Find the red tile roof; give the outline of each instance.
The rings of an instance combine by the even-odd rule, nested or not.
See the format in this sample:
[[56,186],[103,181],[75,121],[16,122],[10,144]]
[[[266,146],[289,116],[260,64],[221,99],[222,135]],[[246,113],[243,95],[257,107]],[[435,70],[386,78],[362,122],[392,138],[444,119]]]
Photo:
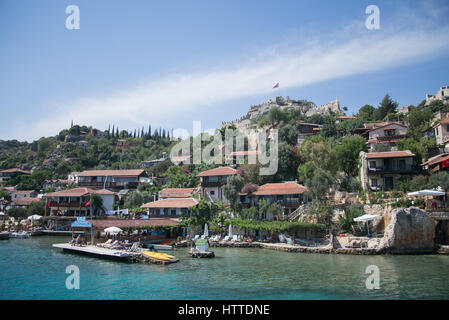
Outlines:
[[78,174],[79,177],[94,176],[104,176],[123,177],[133,177],[138,176],[145,172],[145,170],[141,169],[132,169],[130,170],[87,170],[82,172]]
[[10,192],[13,192],[11,193],[24,194],[29,194],[35,192],[34,190],[14,190]]
[[235,175],[239,173],[239,171],[230,167],[220,167],[204,171],[198,174],[197,177],[214,176],[222,176]]
[[369,159],[392,158],[405,157],[413,157],[416,155],[412,153],[407,151],[393,151],[391,152],[374,152],[366,153],[366,158]]
[[443,154],[438,155],[431,158],[421,164],[422,166],[427,165],[432,165],[436,163],[440,162],[440,160],[448,155],[447,153],[443,153]]
[[18,168],[10,168],[12,169],[1,170],[0,173],[18,173],[27,174],[31,174],[30,172],[22,170]]
[[173,218],[151,218],[149,219],[138,219],[134,220],[130,219],[116,219],[88,220],[88,222],[92,223],[93,227],[99,229],[105,229],[110,227],[127,228],[143,227],[158,226],[174,226],[178,225],[179,221]]
[[308,190],[307,189],[307,188],[297,183],[269,183],[263,185],[259,187],[257,191],[253,192],[254,195],[274,195],[295,194],[301,194]]
[[434,159],[430,161],[428,161],[422,164],[423,165],[428,164],[429,166],[437,164],[443,162],[447,160],[449,160],[449,155],[445,155],[447,156],[443,156],[436,159]]
[[198,204],[197,200],[193,198],[169,198],[167,199],[163,199],[156,201],[147,203],[142,205],[141,208],[188,208],[194,206]]
[[354,119],[357,117],[353,116],[341,116],[337,117],[337,119]]
[[42,199],[38,198],[21,198],[23,199],[13,200],[12,202],[14,205],[19,206],[28,206],[33,202],[38,202]]
[[110,195],[114,195],[117,194],[113,192],[108,190],[103,189],[101,190],[97,190],[89,188],[84,187],[80,187],[80,188],[69,189],[51,193],[45,195],[45,197],[79,197],[91,194]]
[[162,198],[187,198],[191,197],[194,191],[194,188],[167,188],[160,191],[159,196]]

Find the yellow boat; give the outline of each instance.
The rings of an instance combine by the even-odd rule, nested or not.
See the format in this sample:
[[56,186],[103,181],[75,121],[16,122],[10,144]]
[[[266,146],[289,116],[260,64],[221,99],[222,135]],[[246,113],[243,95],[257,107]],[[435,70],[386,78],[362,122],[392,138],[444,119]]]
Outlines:
[[142,250],[141,253],[145,256],[155,259],[164,261],[168,261],[177,260],[177,258],[173,256],[167,254],[155,252],[153,252],[146,250]]

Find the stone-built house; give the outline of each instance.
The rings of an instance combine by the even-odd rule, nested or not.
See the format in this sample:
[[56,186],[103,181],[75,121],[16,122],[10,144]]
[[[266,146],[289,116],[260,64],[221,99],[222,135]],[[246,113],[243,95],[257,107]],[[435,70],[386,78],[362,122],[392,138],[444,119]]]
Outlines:
[[360,152],[361,161],[361,165],[360,169],[362,186],[363,190],[370,190],[374,191],[383,190],[391,190],[399,188],[400,179],[410,179],[417,173],[417,169],[413,163],[414,154],[407,150],[407,151],[375,152]]
[[242,172],[231,167],[219,167],[209,170],[203,171],[196,176],[200,178],[200,192],[201,196],[205,198],[209,202],[214,202],[219,201],[228,202],[222,191],[222,187],[227,183],[227,178],[233,175],[242,174]]
[[388,123],[378,127],[374,127],[374,128],[368,131],[368,142],[372,151],[375,145],[379,143],[387,143],[392,147],[396,146],[396,142],[406,137],[408,131],[406,125],[399,123]]
[[32,173],[18,168],[10,168],[12,169],[8,169],[2,170],[0,172],[0,182],[5,182],[20,175],[29,175]]
[[447,117],[436,123],[433,127],[434,131],[434,135],[436,139],[437,145],[445,148],[449,148],[449,117]]
[[[267,201],[269,203],[276,203],[282,206],[284,214],[289,214],[308,201],[307,195],[304,193],[308,190],[305,186],[301,185],[294,181],[290,182],[278,183],[268,183],[259,187],[255,186],[256,190],[251,192],[241,192],[239,201],[245,207],[249,207],[256,206],[262,199]],[[272,215],[261,218],[268,219],[273,219]]]
[[298,124],[298,138],[297,136],[298,141],[297,143],[299,147],[305,139],[306,137],[318,134],[321,130],[322,129],[322,125],[311,123],[307,123],[299,119]]

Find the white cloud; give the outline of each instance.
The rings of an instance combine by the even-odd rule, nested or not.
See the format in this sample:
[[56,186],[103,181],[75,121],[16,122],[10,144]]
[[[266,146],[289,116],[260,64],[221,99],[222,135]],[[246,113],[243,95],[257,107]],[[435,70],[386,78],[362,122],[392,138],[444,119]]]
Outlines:
[[[64,107],[51,117],[39,120],[28,132],[28,138],[34,139],[39,135],[53,135],[72,119],[77,123],[87,124],[104,128],[110,123],[133,125],[138,127],[148,123],[162,123],[173,117],[180,117],[192,110],[201,111],[217,103],[272,91],[272,86],[278,82],[283,89],[301,86],[354,75],[382,70],[431,58],[440,54],[447,54],[449,47],[448,26],[433,28],[416,26],[412,29],[403,27],[397,28],[400,32],[394,32],[393,28],[389,30],[369,31],[363,28],[363,23],[356,23],[345,29],[335,38],[321,36],[319,41],[301,38],[302,45],[287,49],[274,46],[265,54],[250,58],[238,66],[233,66],[220,70],[203,70],[189,74],[171,74],[161,79],[155,79],[109,96],[104,96],[84,98],[74,102],[66,102]],[[414,25],[409,21],[409,27]]]

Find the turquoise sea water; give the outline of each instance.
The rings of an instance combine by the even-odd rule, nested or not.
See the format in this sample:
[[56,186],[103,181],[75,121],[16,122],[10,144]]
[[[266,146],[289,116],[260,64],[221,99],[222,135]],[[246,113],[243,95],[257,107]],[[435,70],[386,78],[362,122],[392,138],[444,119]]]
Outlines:
[[[174,255],[181,259],[179,263],[164,266],[125,263],[105,260],[63,252],[59,249],[51,248],[51,244],[65,242],[68,238],[43,236],[29,239],[13,239],[0,242],[0,299],[270,299],[449,299],[449,256],[436,255],[378,256],[362,256],[288,253],[262,249],[240,248],[214,248],[216,259],[193,259],[188,256],[186,248],[175,250]],[[68,290],[65,286],[66,276],[65,270],[68,265],[77,265],[80,270],[80,290]],[[380,272],[380,290],[366,290],[365,281],[368,276],[365,272],[367,265],[378,265]]]

